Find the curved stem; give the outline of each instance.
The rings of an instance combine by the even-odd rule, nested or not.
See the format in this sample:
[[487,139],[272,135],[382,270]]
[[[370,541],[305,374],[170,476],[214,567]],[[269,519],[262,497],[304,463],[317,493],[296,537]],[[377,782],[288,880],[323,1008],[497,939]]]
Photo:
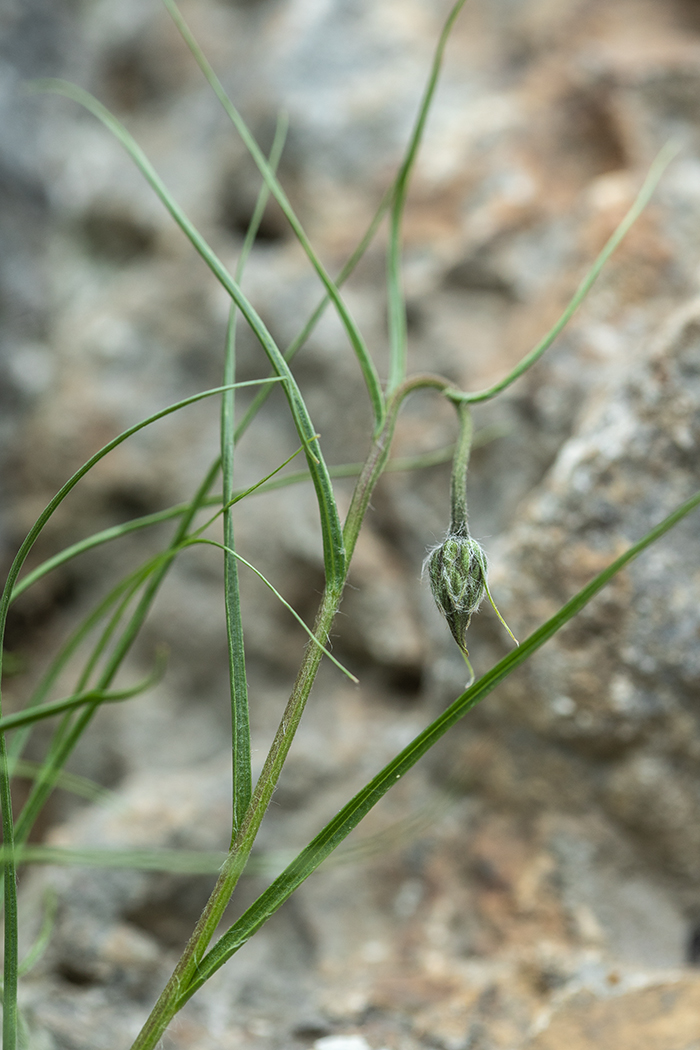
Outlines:
[[399,410],[403,402],[408,395],[418,389],[436,389],[444,392],[452,390],[451,384],[444,377],[426,373],[417,375],[405,380],[395,391],[387,403],[384,426],[374,442],[357,481],[343,528],[343,536],[347,560],[349,564],[369,502],[374,487],[386,464]]
[[585,299],[610,257],[620,244],[647,205],[664,172],[679,151],[679,146],[672,141],[664,146],[655,159],[643,184],[632,206],[604,246],[559,319],[546,335],[520,362],[507,376],[489,388],[477,392],[460,394],[454,390],[454,399],[467,403],[475,403],[490,400],[509,386],[532,366],[552,344]]

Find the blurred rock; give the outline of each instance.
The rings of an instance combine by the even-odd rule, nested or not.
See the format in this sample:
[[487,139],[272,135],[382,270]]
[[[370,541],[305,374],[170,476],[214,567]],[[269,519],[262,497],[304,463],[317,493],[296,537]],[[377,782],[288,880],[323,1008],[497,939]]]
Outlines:
[[[556,1046],[669,1050],[669,1038],[692,1045],[697,953],[700,735],[697,722],[697,515],[644,555],[442,743],[371,815],[366,826],[189,1005],[167,1039],[182,1050],[330,1050],[353,1046],[411,1050],[544,1050]],[[657,194],[566,331],[537,366],[495,402],[478,406],[469,488],[471,528],[489,551],[495,600],[521,638],[698,486],[700,130],[700,18],[694,3],[473,0],[458,19],[411,192],[404,232],[410,370],[440,372],[467,389],[482,389],[501,378],[547,331],[630,204],[656,151],[673,136],[683,147]],[[228,301],[116,143],[72,102],[19,93],[24,77],[62,74],[92,89],[123,119],[226,265],[234,267],[259,188],[256,172],[163,11],[135,0],[62,8],[9,1],[3,14],[0,264],[4,561],[65,478],[112,436],[165,405],[220,383]],[[189,0],[184,13],[265,150],[281,106],[291,115],[280,176],[325,265],[337,273],[362,233],[392,176],[411,126],[447,3]],[[464,688],[465,667],[418,576],[426,547],[440,540],[448,523],[449,465],[384,477],[376,491],[331,644],[362,682],[357,690],[325,664],[262,832],[257,867],[241,885],[240,908],[352,793]],[[170,646],[168,675],[151,696],[101,711],[72,766],[115,790],[111,809],[56,805],[48,841],[76,847],[226,849],[229,831],[227,658],[219,552],[201,545],[182,552],[123,674],[138,679],[161,641]],[[58,919],[48,953],[24,985],[24,1006],[40,1047],[73,1050],[130,1044],[210,891],[212,876],[79,868],[36,872],[21,879],[23,901],[38,923],[45,884],[59,889]],[[36,546],[37,560],[100,528],[189,499],[218,453],[218,402],[212,399],[172,416],[123,445],[87,477]],[[311,625],[322,584],[318,512],[309,484],[241,501],[234,517],[239,548]],[[133,535],[71,563],[18,603],[9,647],[36,667],[116,580],[158,551],[173,524]],[[336,316],[329,310],[293,363],[329,464],[362,461],[373,425],[360,371]],[[259,579],[241,567],[256,769],[277,724],[307,636]],[[282,347],[292,342],[322,291],[276,207],[269,207],[243,281],[252,302]],[[236,483],[248,487],[277,468],[299,445],[281,391],[275,390],[237,449]],[[387,369],[382,232],[342,291],[384,376]],[[414,456],[451,444],[456,430],[452,408],[425,392],[408,401],[397,427],[394,455]],[[469,649],[479,674],[510,644],[486,608],[470,627]],[[270,368],[249,331],[238,326],[237,377],[260,379]],[[37,672],[11,679],[7,699],[18,707]],[[347,508],[352,481],[337,480],[338,501]],[[253,394],[240,393],[239,419]]]
[[672,1045],[692,1047],[697,1034],[697,1013],[698,977],[689,976],[618,996],[598,1000],[589,993],[578,993],[556,1011],[542,1032],[526,1044],[527,1050],[553,1050],[565,1045],[574,1050],[627,1050],[663,1050]]
[[[596,797],[629,826],[635,823],[633,812],[645,813],[647,835],[655,808],[659,814],[647,846],[661,853],[663,864],[685,867],[693,883],[696,864],[692,834],[697,794],[697,755],[692,697],[697,679],[696,654],[690,640],[700,630],[692,585],[682,583],[697,543],[698,521],[693,517],[643,555],[531,661],[527,670],[503,690],[502,710],[534,731],[537,737],[587,757],[591,785],[578,784],[582,797]],[[694,362],[700,353],[697,302],[686,306],[651,345],[630,376],[618,377],[591,398],[573,437],[562,448],[543,485],[521,511],[496,583],[510,620],[524,636],[636,538],[693,493],[700,479],[687,450],[696,446],[700,401]],[[649,777],[663,790],[644,794],[641,784]],[[675,801],[663,802],[664,792],[672,792]],[[679,809],[676,792],[686,800]]]

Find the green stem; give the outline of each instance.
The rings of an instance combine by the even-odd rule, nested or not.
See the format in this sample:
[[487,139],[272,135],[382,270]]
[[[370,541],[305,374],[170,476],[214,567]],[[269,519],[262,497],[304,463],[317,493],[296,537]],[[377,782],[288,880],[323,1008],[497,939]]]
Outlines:
[[[294,687],[256,786],[249,809],[207,904],[170,979],[142,1030],[133,1045],[131,1050],[153,1050],[178,1010],[180,997],[196,977],[199,964],[205,953],[249,857],[251,849],[275,788],[314,681],[323,653],[317,644],[310,643],[307,647]],[[340,603],[341,591],[327,587],[313,628],[315,638],[325,644],[334,617]]]
[[559,319],[546,335],[520,362],[506,377],[487,389],[472,393],[453,392],[455,398],[467,403],[476,403],[492,399],[513,383],[531,367],[553,343],[587,296],[611,256],[620,244],[647,205],[664,172],[679,150],[677,143],[669,142],[664,146],[655,159],[638,195],[630,209],[604,246]]
[[435,389],[445,392],[452,389],[448,381],[440,376],[429,374],[419,374],[404,381],[394,392],[388,401],[384,426],[375,441],[358,478],[343,529],[343,537],[348,564],[350,562],[363,520],[375,485],[386,466],[399,409],[407,396],[418,389]]
[[414,166],[437,85],[447,43],[455,21],[466,0],[457,0],[450,11],[441,33],[434,56],[430,74],[423,95],[405,156],[395,181],[392,201],[387,259],[387,296],[390,351],[390,363],[387,394],[392,394],[400,385],[406,376],[407,336],[406,307],[401,278],[401,245],[403,217],[410,178]]
[[451,480],[451,513],[450,534],[468,536],[467,513],[467,473],[472,442],[473,428],[471,412],[465,403],[456,402],[455,407],[458,414],[460,430],[454,453]]
[[[280,775],[313,685],[323,654],[319,644],[310,643],[307,647],[292,691],[254,791],[250,806],[207,904],[170,979],[131,1050],[153,1050],[180,1007],[190,985],[197,980],[198,968],[244,868]],[[389,400],[384,426],[374,443],[357,482],[343,531],[349,563],[372,492],[386,462],[399,409],[407,396],[416,389],[431,388],[443,391],[449,388],[449,382],[440,376],[419,375],[404,382]],[[341,580],[327,583],[313,627],[314,638],[324,646],[340,604],[347,575],[347,569]]]

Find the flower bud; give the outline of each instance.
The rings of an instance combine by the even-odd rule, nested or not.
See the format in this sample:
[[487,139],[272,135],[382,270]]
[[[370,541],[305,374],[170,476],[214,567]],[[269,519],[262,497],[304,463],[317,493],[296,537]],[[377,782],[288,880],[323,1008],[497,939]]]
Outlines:
[[425,565],[427,569],[431,588],[436,604],[445,617],[455,640],[462,651],[466,654],[465,635],[473,614],[487,593],[487,561],[485,553],[480,544],[468,535],[451,533],[440,546],[436,547],[427,557]]

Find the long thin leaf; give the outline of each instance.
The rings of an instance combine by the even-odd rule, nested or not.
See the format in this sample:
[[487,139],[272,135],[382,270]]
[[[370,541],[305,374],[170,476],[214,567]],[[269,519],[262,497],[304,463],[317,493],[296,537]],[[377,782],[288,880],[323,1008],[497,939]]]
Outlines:
[[[217,393],[224,392],[226,387],[207,391],[176,403],[124,432],[100,450],[70,478],[45,509],[26,538],[12,565],[0,603],[0,641],[4,635],[8,608],[16,592],[18,585],[13,585],[33,544],[53,512],[87,471],[110,451],[140,429],[180,408]],[[28,705],[28,709],[45,702],[50,688],[63,667],[82,639],[114,602],[121,600],[123,608],[139,585],[167,559],[167,555],[158,555],[118,584],[96,610],[88,616],[53,662]],[[112,629],[108,626],[88,664],[88,671],[105,647],[121,615],[118,606]],[[27,729],[18,734],[10,753],[10,769],[15,758],[20,754],[26,740]],[[87,677],[85,673],[77,691],[83,692]],[[35,791],[39,792],[44,789],[37,784]],[[67,723],[58,732],[59,738]],[[183,513],[187,517],[187,507]]]
[[[52,571],[83,553],[137,531],[181,517],[189,509],[189,504],[182,503],[108,528],[76,542],[45,561],[20,579],[13,590],[12,601],[36,582]],[[295,484],[312,480],[308,470],[291,472],[280,478],[275,478],[276,474],[304,449],[300,448],[264,478],[245,489],[235,490],[232,499],[232,504],[256,492],[262,494]],[[426,468],[448,462],[453,458],[454,444],[419,455],[389,459],[384,472],[405,472]],[[363,464],[357,462],[327,466],[330,478],[346,478],[355,477],[361,472]],[[479,447],[487,442],[503,436],[504,432],[502,426],[494,425],[476,433],[472,448]],[[222,496],[215,496],[207,499],[201,506],[222,506]]]
[[[221,386],[192,395],[162,409],[124,431],[101,448],[80,467],[59,490],[42,512],[30,530],[13,561],[0,602],[0,638],[4,637],[7,610],[16,586],[16,581],[29,553],[41,532],[58,507],[77,484],[99,461],[134,434],[173,413],[207,398],[225,392],[229,387]],[[279,382],[278,377],[243,383],[239,385],[254,385],[258,383]],[[0,648],[0,667],[3,653]]]
[[[10,599],[11,604],[27,589],[50,572],[88,551],[134,532],[181,517],[190,511],[191,505],[188,501],[108,528],[76,542],[40,564],[16,583]],[[259,491],[269,491],[271,479],[305,449],[301,446],[266,476],[245,489],[235,490],[230,501],[230,506]],[[219,506],[219,510],[202,528],[207,528],[223,511],[223,496],[214,496],[202,501],[200,507]],[[329,468],[331,476],[344,477],[358,472],[360,465],[350,465],[350,471],[346,466]],[[430,465],[450,459],[439,450],[435,453],[427,453],[427,457],[438,457],[417,465]],[[290,476],[294,480],[311,481],[308,469]],[[413,469],[407,466],[393,469]],[[126,581],[121,581],[119,587],[123,586]]]
[[35,89],[59,94],[81,104],[104,124],[121,143],[179,227],[236,304],[263,348],[277,376],[283,380],[283,386],[300,440],[304,445],[318,501],[321,521],[326,576],[333,585],[340,585],[345,573],[345,554],[339,516],[328,471],[305,404],[295,379],[281,352],[264,323],[227,269],[173,198],[141,149],[126,129],[106,108],[87,92],[63,81],[50,79],[35,81]]
[[[122,580],[108,594],[79,624],[61,647],[34,690],[25,706],[26,711],[46,703],[54,686],[72,658],[86,639],[116,604],[131,597],[155,568],[161,557],[150,559]],[[14,734],[9,750],[10,771],[13,775],[31,731],[31,726]]]
[[130,688],[111,692],[95,689],[80,693],[44,704],[39,707],[23,710],[0,718],[0,731],[7,731],[67,712],[84,705],[94,703],[98,704],[120,702],[137,696],[153,686],[162,674],[162,670],[152,673],[140,683]]
[[387,289],[390,354],[389,376],[386,394],[390,395],[403,381],[406,375],[407,333],[406,311],[401,278],[401,229],[409,182],[434,96],[448,40],[455,21],[466,0],[458,0],[453,6],[444,25],[439,39],[428,79],[405,155],[394,184],[391,212],[389,247],[387,258]]
[[335,283],[330,277],[314,250],[277,177],[240,114],[228,96],[219,79],[197,43],[173,0],[162,0],[181,35],[257,166],[266,183],[282,210],[294,233],[322,282],[335,307],[357,357],[371,400],[375,417],[375,426],[377,430],[381,429],[384,415],[384,398],[376,368],[362,336]]
[[180,999],[180,1006],[219,969],[279,908],[297,888],[347,836],[386,793],[449,729],[577,614],[623,568],[700,504],[700,492],[692,496],[584,587],[553,616],[460,696],[339,811],[329,823],[223,936],[199,963],[197,974]]
[[[22,864],[55,865],[66,867],[111,868],[166,872],[175,875],[214,874],[220,871],[228,856],[224,851],[157,848],[61,847],[43,844],[26,844],[17,849],[18,862]],[[448,797],[434,801],[409,817],[396,821],[386,828],[365,837],[353,844],[341,845],[325,863],[338,866],[359,863],[370,857],[389,852],[403,846],[432,826],[454,799]],[[248,860],[245,871],[245,877],[276,876],[294,860],[297,851],[292,849],[257,851]],[[4,858],[0,849],[0,866]]]
[[[39,516],[23,542],[11,566],[0,601],[0,671],[2,658],[2,642],[4,635],[8,609],[16,584],[17,579],[29,553],[41,532],[55,511],[76,485],[97,463],[131,436],[150,425],[185,407],[225,391],[228,387],[222,386],[198,393],[168,406],[124,431],[105,445],[82,465],[57,492]],[[261,380],[255,382],[267,382],[270,380]]]
[[[106,804],[115,797],[114,792],[93,780],[89,778],[62,770],[55,785],[60,789],[96,804]],[[11,776],[31,780],[35,780],[40,777],[43,769],[42,763],[21,759],[14,763]]]
[[[22,864],[54,865],[76,867],[123,869],[164,872],[177,875],[214,874],[219,871],[227,856],[225,851],[203,851],[168,849],[146,849],[132,848],[116,849],[81,847],[72,848],[29,844],[17,848],[18,862]],[[3,859],[0,852],[0,864]]]
[[[355,684],[359,684],[357,678],[334,657],[330,650],[326,648],[291,605],[286,601],[269,580],[253,565],[233,549],[229,548],[226,552],[253,571],[259,578],[287,609],[302,627],[314,644]],[[192,539],[190,544],[204,544],[224,549],[224,545],[213,540],[207,539]]]
[[22,593],[50,572],[85,552],[134,532],[168,521],[183,515],[190,505],[184,503],[115,525],[76,542],[43,562],[24,576],[16,583],[11,596],[11,602],[15,601]]
[[[207,473],[190,503],[188,511],[181,519],[168,548],[157,557],[157,566],[146,581],[144,591],[122,634],[96,684],[96,688],[105,690],[109,688],[138,634],[158,592],[160,587],[182,546],[190,526],[218,473],[219,465],[216,461]],[[65,732],[59,729],[58,743],[51,747],[40,776],[24,806],[16,823],[15,834],[17,841],[23,842],[29,834],[65,763],[88,726],[99,705],[93,703],[85,706],[75,715],[75,719]]]
[[[240,600],[237,559],[229,552],[235,549],[235,542],[232,510],[234,501],[235,399],[235,390],[231,389],[222,398],[220,433],[223,500],[224,570],[224,599],[229,659],[232,747],[232,843],[243,819],[252,795],[252,776],[249,708],[243,627]],[[240,281],[261,222],[269,195],[269,188],[263,183],[246,235],[235,273],[236,280]],[[232,302],[227,329],[223,382],[230,385],[235,383],[237,308]],[[287,132],[287,122],[279,118],[270,158],[272,170],[277,170]]]
[[[15,841],[22,844],[29,835],[35,819],[49,794],[57,784],[63,773],[63,766],[68,755],[93,716],[97,712],[114,674],[102,673],[93,687],[88,689],[88,684],[100,661],[105,655],[110,645],[114,646],[115,638],[119,639],[119,630],[126,618],[129,606],[142,587],[148,588],[155,575],[167,568],[172,559],[162,554],[150,562],[147,568],[132,575],[133,585],[125,590],[99,636],[78,678],[72,697],[85,698],[84,702],[57,701],[66,708],[63,717],[54,732],[39,773],[15,826]],[[34,704],[18,714],[23,721],[44,717],[43,712],[52,708],[45,695],[40,707]],[[31,729],[30,724],[19,731],[24,738]],[[127,625],[134,619],[132,613]],[[86,717],[85,707],[90,710]],[[140,606],[143,595],[138,601]]]
[[[17,1043],[17,1027],[18,925],[16,887],[16,868],[12,860],[15,837],[9,774],[9,763],[5,734],[0,732],[0,804],[2,811],[3,844],[10,857],[5,866],[4,879],[4,907],[5,923],[4,936],[3,1050],[15,1050]],[[77,471],[53,498],[39,517],[21,546],[12,564],[0,601],[0,679],[2,666],[2,654],[8,610],[13,589],[20,571],[37,538],[56,509],[78,482],[96,463],[130,436],[159,419],[181,408],[222,391],[218,389],[204,392],[172,405],[124,432],[105,446]],[[2,712],[0,699],[0,717]]]
[[[12,602],[36,581],[54,569],[86,551],[129,533],[171,520],[185,514],[190,504],[183,503],[106,529],[72,545],[42,563],[16,583],[12,596]],[[386,192],[360,242],[335,279],[336,286],[340,287],[353,271],[373,239],[389,204],[391,192]],[[331,299],[326,294],[320,301],[303,328],[283,354],[288,363],[307,340]],[[261,386],[236,428],[235,439],[237,443],[269,395],[273,383],[279,380],[276,376]],[[446,449],[443,454],[440,450],[417,457],[403,461],[397,460],[387,466],[387,470],[409,470],[445,462],[451,458],[451,449]],[[362,463],[328,467],[330,477],[345,477],[360,473]],[[305,471],[280,482],[278,487],[302,480],[310,480],[309,472]],[[262,486],[263,482],[235,493],[236,500],[253,492]],[[206,500],[206,505],[222,504],[221,498],[213,497]],[[241,385],[257,385],[256,381]],[[261,488],[266,491],[274,486]]]
[[[393,190],[393,186],[385,193],[362,238],[353,252],[341,269],[334,282],[336,287],[340,288],[352,273],[370,245],[388,208]],[[331,300],[329,295],[324,295],[301,330],[284,352],[285,361],[289,362],[307,341]],[[270,391],[263,387],[256,395],[237,426],[236,433],[236,442],[240,439],[268,396]]]
[[18,920],[16,878],[16,866],[14,858],[14,833],[8,759],[5,735],[0,733],[0,801],[2,808],[3,849],[7,851],[8,858],[5,867],[3,880],[4,888],[4,964],[3,991],[3,1050],[15,1050],[17,1044],[18,1022],[17,999],[17,990],[19,970],[18,947]]
[[[232,503],[233,489],[235,419],[234,410],[234,391],[222,399],[221,428],[221,451],[223,498],[224,572],[224,601],[228,648],[231,715],[232,765],[232,842],[243,819],[252,795],[252,776],[249,707],[244,644],[237,561],[233,553],[235,546]],[[224,382],[231,383],[235,378],[235,354],[236,308],[232,303],[227,331]]]

